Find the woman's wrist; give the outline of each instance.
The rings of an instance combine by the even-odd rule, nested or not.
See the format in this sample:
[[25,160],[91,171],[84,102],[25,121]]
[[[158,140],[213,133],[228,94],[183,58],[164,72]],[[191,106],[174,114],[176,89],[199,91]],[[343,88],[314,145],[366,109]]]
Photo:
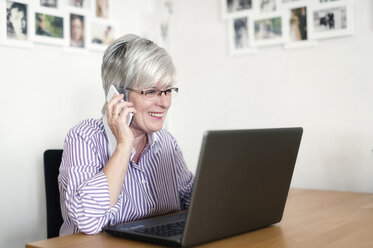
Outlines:
[[120,153],[131,153],[133,146],[133,142],[119,142],[117,145],[116,150]]

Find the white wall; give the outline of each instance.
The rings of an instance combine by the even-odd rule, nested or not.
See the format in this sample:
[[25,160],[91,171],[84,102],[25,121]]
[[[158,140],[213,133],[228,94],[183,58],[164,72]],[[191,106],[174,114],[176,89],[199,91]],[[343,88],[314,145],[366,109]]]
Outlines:
[[0,192],[2,199],[0,217],[1,221],[0,242],[0,247],[19,247],[27,241],[45,238],[46,234],[45,197],[42,154],[44,150],[51,148],[62,148],[64,137],[68,129],[83,117],[97,116],[99,111],[95,111],[95,107],[99,109],[100,105],[97,100],[99,92],[99,56],[95,54],[89,56],[79,57],[66,54],[54,47],[37,46],[33,49],[29,50],[0,47],[1,56],[0,61],[2,89],[0,93],[0,112],[2,116],[0,127],[1,137],[0,148],[1,152],[0,161],[2,167]]
[[320,41],[318,46],[312,48],[293,50],[285,50],[279,46],[260,49],[258,54],[236,57],[227,56],[227,25],[220,17],[220,1],[212,0],[176,0],[171,31],[171,51],[178,69],[181,92],[175,102],[170,121],[170,127],[183,149],[188,164],[195,171],[203,132],[208,129],[254,128],[300,126],[304,127],[304,134],[293,179],[293,187],[299,187],[373,192],[373,116],[372,112],[373,100],[373,78],[372,74],[373,42],[373,3],[369,0],[355,0],[355,32],[354,36]]
[[[293,182],[295,187],[303,187],[373,192],[373,170],[372,166],[373,152],[373,116],[369,110],[373,106],[371,60],[373,53],[373,3],[369,0],[356,0],[356,34],[351,37],[321,41],[316,48],[286,51],[278,47],[264,48],[255,56],[231,57],[227,55],[227,32],[225,23],[220,18],[219,0],[175,0],[170,33],[170,51],[174,58],[179,75],[179,85],[182,92],[175,100],[168,124],[182,147],[189,167],[194,171],[198,156],[202,133],[207,129],[280,127],[285,126],[303,126],[305,131]],[[81,120],[90,117],[100,117],[101,103],[104,99],[100,84],[100,67],[102,54],[96,53],[81,56],[65,53],[59,48],[41,45],[37,45],[32,49],[0,47],[0,112],[2,116],[0,124],[1,175],[0,247],[24,247],[25,243],[46,238],[46,217],[42,154],[45,149],[62,147],[67,130]],[[159,20],[158,8],[153,0],[130,1],[114,0],[112,4],[113,16],[120,24],[121,33],[133,32],[159,40],[159,33],[156,25]]]

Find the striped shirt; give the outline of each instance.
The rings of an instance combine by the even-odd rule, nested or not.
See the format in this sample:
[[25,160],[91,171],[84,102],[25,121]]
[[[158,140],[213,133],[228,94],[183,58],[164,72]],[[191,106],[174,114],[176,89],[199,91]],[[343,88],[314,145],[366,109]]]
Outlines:
[[[193,174],[187,168],[181,151],[174,137],[166,129],[148,135],[148,142],[140,156],[137,164],[130,160],[120,195],[116,204],[110,207],[110,201],[108,183],[103,169],[109,159],[108,143],[102,120],[90,119],[82,122],[68,132],[64,145],[64,149],[58,177],[60,196],[61,210],[64,221],[60,230],[60,236],[78,232],[93,234],[99,233],[106,226],[163,214],[188,208],[194,180]],[[130,157],[133,158],[133,152]]]

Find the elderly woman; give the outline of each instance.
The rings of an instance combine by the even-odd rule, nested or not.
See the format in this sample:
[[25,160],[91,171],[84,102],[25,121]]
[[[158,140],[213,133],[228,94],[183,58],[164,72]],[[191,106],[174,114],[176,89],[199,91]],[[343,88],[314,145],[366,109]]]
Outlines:
[[[125,93],[114,96],[103,108],[103,118],[85,120],[70,130],[66,137],[58,181],[61,199],[61,209],[64,222],[60,230],[60,235],[82,232],[89,234],[96,234],[106,226],[181,210],[188,208],[194,179],[193,175],[187,168],[181,151],[174,137],[167,131],[162,129],[168,110],[171,106],[172,98],[178,91],[175,87],[175,69],[171,58],[164,49],[149,40],[132,35],[125,35],[108,47],[104,55],[102,65],[102,82],[106,96],[112,84]],[[134,116],[132,122],[128,127],[127,118],[131,112]]]

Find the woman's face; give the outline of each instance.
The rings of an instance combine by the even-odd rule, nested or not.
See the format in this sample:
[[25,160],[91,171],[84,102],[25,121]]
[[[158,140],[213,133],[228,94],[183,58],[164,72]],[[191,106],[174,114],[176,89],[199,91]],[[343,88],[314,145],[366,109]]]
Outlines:
[[74,18],[71,22],[71,36],[72,40],[78,41],[82,39],[83,33],[83,27],[82,23],[78,18]]
[[[133,119],[131,126],[132,131],[137,131],[137,133],[150,133],[158,131],[162,129],[165,120],[167,115],[168,110],[171,106],[172,98],[168,97],[163,92],[161,96],[157,96],[153,99],[149,99],[144,95],[137,92],[130,92],[129,97],[129,101],[133,103],[135,108],[137,112]],[[151,88],[143,89],[141,90],[153,89],[166,90],[158,88],[156,85]]]

